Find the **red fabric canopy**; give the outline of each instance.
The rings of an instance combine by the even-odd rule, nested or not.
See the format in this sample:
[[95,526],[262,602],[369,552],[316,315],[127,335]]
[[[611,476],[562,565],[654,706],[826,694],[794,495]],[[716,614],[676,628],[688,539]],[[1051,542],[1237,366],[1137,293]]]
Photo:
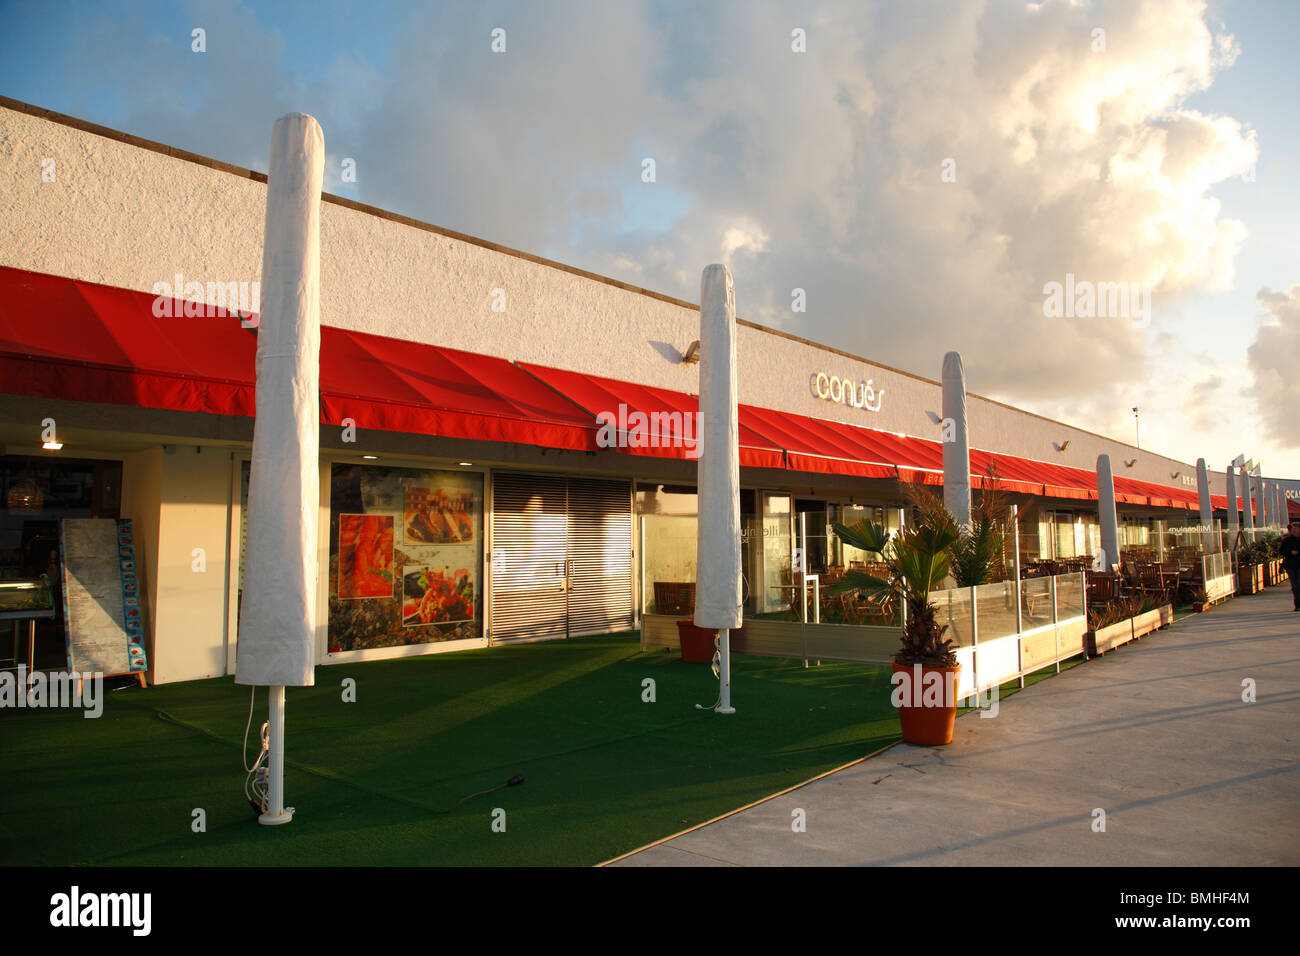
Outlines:
[[[685,393],[522,362],[517,366],[532,374],[538,380],[586,411],[588,421],[596,428],[597,416],[608,416],[616,449],[630,454],[677,458],[698,458],[698,398]],[[746,426],[742,419],[739,428],[739,456],[741,465],[746,467],[783,468],[783,453],[780,447]]]
[[581,450],[596,450],[596,423],[576,406],[506,359],[322,326],[321,373],[321,420],[338,425],[347,417],[363,428]]
[[[698,399],[686,393],[325,326],[321,327],[321,422],[337,425],[350,418],[360,428],[595,451],[599,448],[597,414],[614,415],[622,452],[663,457],[692,458]],[[184,317],[185,302],[171,301],[172,317],[155,317],[153,295],[0,266],[0,391],[70,400],[251,417],[254,413],[256,331],[242,327],[238,315]],[[937,441],[746,405],[739,406],[741,465],[942,485],[942,444]],[[972,485],[982,488],[992,467],[1006,490],[1049,497],[1096,500],[1096,475],[1088,470],[971,449]],[[1124,503],[1196,509],[1195,491],[1116,476],[1116,499]],[[639,430],[646,443],[629,447],[628,438]],[[1216,496],[1216,507],[1225,507],[1226,497]]]
[[[153,295],[0,267],[0,391],[70,400],[251,417],[255,412],[255,329],[243,327],[237,315],[184,316],[184,301],[170,302],[171,317],[155,317]],[[580,410],[507,360],[322,326],[320,380],[322,423],[340,424],[349,417],[357,427],[585,450],[595,449],[595,423]]]
[[13,269],[0,267],[0,391],[71,400],[251,416],[253,412],[253,358],[256,342],[253,331],[241,328],[239,320],[230,316],[161,318],[153,316],[154,296]]
[[804,416],[741,404],[738,415],[742,424],[784,448],[786,452],[787,467],[791,470],[824,474],[834,474],[876,478],[895,478],[897,473],[895,464],[883,455],[870,454],[859,444],[853,442],[826,422]]

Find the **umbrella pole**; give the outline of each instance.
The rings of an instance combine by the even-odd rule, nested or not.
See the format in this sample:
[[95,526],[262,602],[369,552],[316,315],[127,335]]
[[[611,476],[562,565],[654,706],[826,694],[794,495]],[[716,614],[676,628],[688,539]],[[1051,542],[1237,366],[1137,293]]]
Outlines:
[[283,785],[284,757],[284,715],[285,689],[283,685],[269,687],[269,735],[268,758],[268,810],[259,816],[259,823],[270,826],[290,823],[293,816],[293,810],[284,808]]
[[715,712],[721,714],[735,714],[735,709],[731,705],[730,680],[729,642],[730,634],[729,629],[724,628],[719,630],[720,638],[719,649],[720,653],[719,678],[720,684],[719,705],[715,708]]

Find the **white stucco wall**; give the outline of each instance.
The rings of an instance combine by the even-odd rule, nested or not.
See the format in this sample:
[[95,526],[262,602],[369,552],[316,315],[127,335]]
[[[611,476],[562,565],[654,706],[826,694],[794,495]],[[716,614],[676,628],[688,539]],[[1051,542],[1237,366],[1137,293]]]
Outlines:
[[[699,365],[683,365],[677,358],[698,335],[698,310],[515,255],[326,201],[322,213],[321,320],[327,324],[697,393]],[[187,282],[255,282],[260,273],[265,187],[262,182],[0,105],[0,264],[144,291],[181,273]],[[938,439],[939,384],[833,353],[766,330],[743,326],[737,338],[741,402]],[[977,398],[969,399],[971,446],[1092,470],[1098,453],[1109,452],[1118,474],[1172,486],[1195,473],[1194,466]],[[883,410],[876,414],[817,399],[811,381],[819,370],[884,388]],[[936,347],[932,368],[914,370],[925,377],[938,374],[945,348]],[[505,290],[506,312],[492,312],[493,289]],[[44,159],[54,159],[55,182],[41,178]],[[1214,491],[1223,493],[1223,469],[1212,465]],[[972,391],[993,390],[997,383],[967,382]],[[744,288],[737,290],[738,311],[744,316]],[[1065,453],[1052,446],[1068,440]]]

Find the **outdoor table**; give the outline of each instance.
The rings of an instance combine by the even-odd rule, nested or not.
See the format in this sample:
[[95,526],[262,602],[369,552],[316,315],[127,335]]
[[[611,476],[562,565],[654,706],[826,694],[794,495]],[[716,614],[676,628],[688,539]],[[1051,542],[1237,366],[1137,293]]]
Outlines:
[[5,660],[4,669],[18,669],[20,662],[18,655],[19,637],[19,621],[28,620],[27,679],[30,681],[34,666],[35,623],[37,619],[50,619],[54,617],[54,610],[49,608],[30,608],[0,611],[0,621],[12,621],[12,656]]
[[795,606],[799,585],[779,585],[775,586],[769,586],[769,590],[776,590],[782,592],[789,592],[788,600],[786,598],[786,608],[784,613],[791,616],[795,620],[799,616],[796,611]]

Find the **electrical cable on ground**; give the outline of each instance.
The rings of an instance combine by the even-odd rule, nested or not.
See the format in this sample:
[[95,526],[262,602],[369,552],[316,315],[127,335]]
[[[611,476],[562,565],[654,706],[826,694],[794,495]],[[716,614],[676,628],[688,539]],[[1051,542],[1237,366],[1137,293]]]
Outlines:
[[498,791],[507,787],[512,787],[522,783],[526,780],[522,774],[516,774],[505,782],[494,787],[464,797],[451,807],[449,809],[433,811],[439,814],[449,814],[461,805],[472,798],[484,795]]

